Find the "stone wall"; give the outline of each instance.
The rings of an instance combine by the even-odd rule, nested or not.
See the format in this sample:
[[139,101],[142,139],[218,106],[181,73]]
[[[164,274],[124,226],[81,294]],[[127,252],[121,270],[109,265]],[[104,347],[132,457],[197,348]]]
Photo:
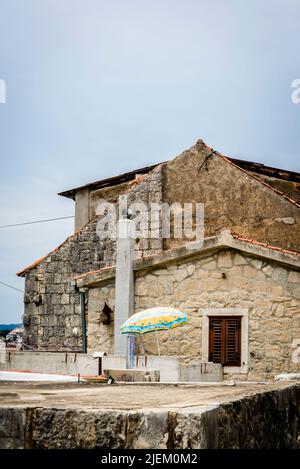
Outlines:
[[[164,172],[164,201],[170,204],[177,202],[181,204],[193,202],[200,202],[204,204],[205,216],[205,236],[212,236],[219,232],[225,227],[242,234],[246,237],[278,246],[299,251],[300,227],[300,209],[285,198],[237,167],[221,156],[214,153],[201,139],[195,145],[165,165]],[[170,248],[184,243],[187,240],[171,238],[165,241],[165,248]],[[284,219],[289,219],[288,223],[284,223]]]
[[[118,197],[122,192],[127,195],[129,205],[135,202],[142,202],[149,207],[150,203],[201,202],[205,204],[205,236],[216,235],[223,227],[228,227],[244,235],[279,246],[299,250],[300,227],[299,208],[219,156],[211,153],[211,149],[201,141],[170,162],[158,166],[148,174],[128,183],[101,189],[90,194],[89,206],[90,216],[95,215],[97,204],[101,198],[118,205]],[[79,295],[72,281],[74,276],[113,264],[115,260],[115,240],[100,241],[96,231],[98,221],[96,217],[41,262],[26,273],[25,292],[25,312],[24,316],[25,342],[27,346],[44,350],[78,350],[82,348],[81,337],[75,338],[72,332],[74,327],[81,329]],[[181,300],[177,300],[171,292],[176,288],[181,289],[180,277],[183,273],[176,273],[173,265],[174,275],[178,276],[173,283],[166,274],[152,274],[146,278],[152,295],[137,293],[137,306],[156,303],[162,300],[180,304]],[[152,255],[186,241],[173,239],[163,240],[161,236],[161,215],[156,225],[158,238],[148,239],[143,237],[143,232],[136,240],[136,258]],[[91,329],[91,336],[104,334],[103,339],[106,344],[111,331],[107,333],[99,327],[99,308],[96,304],[91,293],[91,302],[95,307],[89,317],[89,334]],[[231,290],[222,290],[215,292],[216,298],[227,298],[230,304],[235,301],[231,296]],[[244,288],[235,293],[239,301],[246,302]],[[199,285],[191,274],[188,279],[182,278],[182,285],[186,279],[187,285]],[[148,290],[142,279],[137,280],[137,291]],[[190,348],[187,340],[181,342],[181,354]],[[212,277],[222,288],[226,283],[216,277]],[[175,338],[168,347],[175,351],[177,346]],[[200,330],[197,325],[191,334],[195,336]],[[203,288],[210,278],[203,277]],[[113,308],[113,295],[109,295],[109,301]],[[157,275],[163,287],[158,286]],[[205,296],[196,301],[205,302]],[[219,275],[219,270],[211,274]],[[150,349],[155,345],[147,344]],[[264,275],[261,269],[259,274]],[[207,293],[204,288],[203,295]]]
[[[81,336],[75,337],[73,333],[74,326],[81,330],[80,305],[80,297],[73,280],[74,276],[87,272],[99,269],[114,263],[115,259],[115,239],[100,240],[97,234],[97,225],[100,217],[96,217],[79,231],[70,237],[59,247],[33,268],[26,272],[24,304],[25,302],[24,321],[25,333],[24,340],[25,346],[40,350],[82,350]],[[134,181],[127,193],[129,203],[136,201],[142,201],[147,205],[152,198],[160,202],[162,197],[161,180],[161,171],[159,167],[152,173],[143,177],[141,181]],[[159,251],[162,245],[162,241],[155,239],[145,243],[141,241],[136,243],[136,256],[149,255]],[[108,197],[106,189],[103,196]],[[117,209],[119,203],[115,202]]]
[[182,409],[168,407],[136,410],[100,409],[93,408],[87,409],[71,407],[67,408],[51,407],[20,405],[16,408],[9,406],[0,408],[0,449],[7,449],[91,449],[95,448],[118,449],[250,449],[258,448],[263,449],[292,449],[299,448],[300,416],[299,409],[300,385],[292,385],[285,388],[256,393],[247,397],[237,398],[227,403],[222,403],[222,391],[219,397],[221,404],[199,406]]
[[[202,314],[208,308],[242,308],[248,310],[249,320],[249,356],[248,379],[265,379],[281,372],[299,372],[300,364],[292,362],[292,344],[295,339],[300,339],[300,273],[274,262],[269,262],[230,249],[226,249],[205,257],[193,257],[188,260],[172,262],[162,268],[157,268],[147,272],[143,271],[136,272],[135,287],[135,305],[136,311],[146,308],[165,305],[177,308],[186,312],[191,318],[190,324],[174,329],[169,332],[159,332],[159,338],[161,355],[174,356],[185,356],[187,364],[202,358]],[[113,307],[114,289],[113,279],[101,288],[90,288],[88,307],[88,340],[89,350],[113,351],[113,325],[99,327],[96,322],[98,312],[106,302]],[[157,354],[156,334],[148,334],[137,339],[137,353],[153,355]],[[243,373],[242,378],[248,377]]]
[[[88,290],[87,317],[87,346],[88,352],[100,351],[107,352],[113,352],[114,328],[113,318],[114,320],[115,294],[115,286],[114,281],[101,286],[101,288],[91,288]],[[105,325],[101,322],[101,311],[103,310],[105,303],[110,307],[113,312],[111,316],[112,323]]]

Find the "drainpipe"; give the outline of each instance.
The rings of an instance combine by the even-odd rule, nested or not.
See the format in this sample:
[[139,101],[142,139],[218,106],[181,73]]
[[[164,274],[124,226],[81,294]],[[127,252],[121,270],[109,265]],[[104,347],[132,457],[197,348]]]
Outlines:
[[84,291],[80,291],[80,307],[81,315],[82,335],[82,351],[83,353],[87,353],[87,345],[86,328],[86,324],[85,307],[85,303],[86,295]]

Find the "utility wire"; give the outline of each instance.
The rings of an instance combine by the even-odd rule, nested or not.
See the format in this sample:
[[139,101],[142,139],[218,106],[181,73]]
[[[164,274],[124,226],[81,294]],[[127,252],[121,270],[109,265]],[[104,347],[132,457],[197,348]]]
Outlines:
[[[55,221],[59,220],[75,218],[74,216],[67,216],[65,217],[53,218],[27,222],[5,225],[0,225],[0,229],[5,228],[22,226],[47,222]],[[260,221],[263,218],[264,214],[262,214],[258,216],[242,216],[242,215],[237,217],[229,216],[227,217],[231,219],[230,220],[244,221],[245,220],[256,220]],[[222,218],[222,215],[226,215],[228,214],[223,213],[216,217],[204,216],[204,220],[218,220]],[[280,217],[283,218],[285,217]]]
[[1,284],[15,290],[20,292],[23,293],[24,293],[24,291],[13,286],[5,283],[1,281],[0,280],[0,284]]
[[65,217],[53,218],[27,222],[14,224],[6,225],[0,225],[0,229],[3,228],[13,227],[27,225],[41,223],[54,221],[59,220],[74,218],[74,216],[67,216]]

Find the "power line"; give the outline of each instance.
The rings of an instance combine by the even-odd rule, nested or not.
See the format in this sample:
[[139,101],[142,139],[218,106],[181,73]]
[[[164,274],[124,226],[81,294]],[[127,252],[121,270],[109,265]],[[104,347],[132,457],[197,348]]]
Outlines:
[[3,228],[13,227],[26,225],[35,224],[60,220],[74,218],[74,216],[65,216],[67,217],[63,217],[47,219],[33,221],[20,223],[7,225],[0,225],[0,229]]
[[[230,220],[238,220],[236,221],[250,220],[254,221],[255,220],[261,221],[263,218],[264,214],[259,215],[255,216],[243,216],[243,215],[236,217],[231,216],[224,213],[221,213],[219,216],[215,217],[207,216],[204,217],[204,221],[207,220],[217,220],[221,219],[223,215],[227,215]],[[75,216],[68,216],[64,217],[54,218],[49,219],[45,219],[33,221],[14,224],[4,225],[0,225],[0,229],[4,228],[15,227],[34,224],[42,223],[60,220],[75,218]]]
[[5,283],[1,281],[0,280],[0,284],[1,284],[17,291],[20,291],[18,292],[24,293],[24,291],[17,288],[11,285]]

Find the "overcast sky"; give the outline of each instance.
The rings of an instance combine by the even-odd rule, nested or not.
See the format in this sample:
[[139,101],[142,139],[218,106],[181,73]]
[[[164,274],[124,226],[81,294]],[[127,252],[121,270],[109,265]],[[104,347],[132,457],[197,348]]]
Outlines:
[[[300,104],[293,104],[291,98],[293,80],[300,77],[299,35],[300,0],[254,0],[250,2],[235,0],[0,0],[0,79],[5,80],[7,89],[6,104],[0,104],[0,149],[1,225],[55,217],[73,215],[74,202],[56,195],[59,191],[174,157],[201,137],[213,148],[231,156],[300,171]],[[23,290],[23,282],[14,273],[48,252],[73,232],[73,219],[0,230],[0,280]],[[22,294],[0,284],[0,323],[19,322],[23,311]]]

